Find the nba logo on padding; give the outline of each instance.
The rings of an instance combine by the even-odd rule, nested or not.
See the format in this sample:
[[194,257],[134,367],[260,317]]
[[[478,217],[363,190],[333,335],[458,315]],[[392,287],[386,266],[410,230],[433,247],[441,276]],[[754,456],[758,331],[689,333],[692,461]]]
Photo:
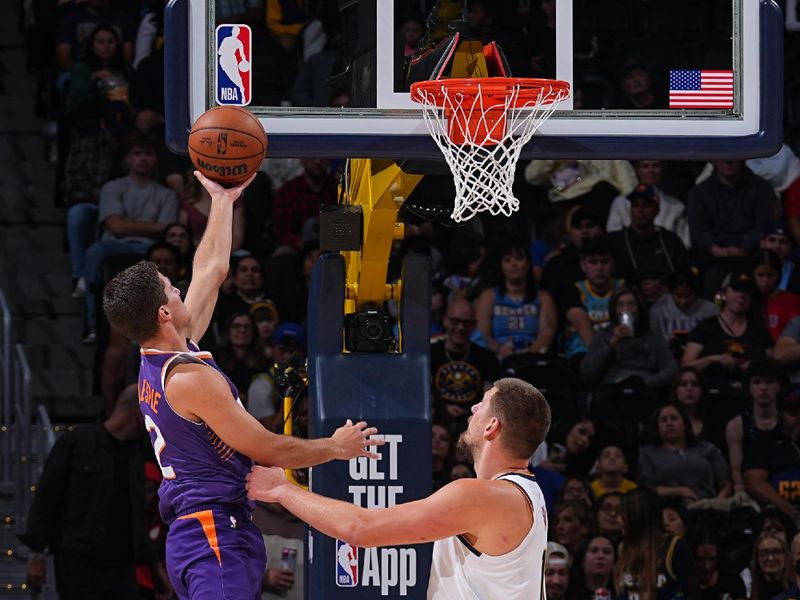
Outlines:
[[359,571],[358,562],[358,547],[352,546],[343,540],[336,539],[336,585],[340,587],[356,587],[358,584],[358,575]]
[[252,34],[249,26],[237,24],[226,24],[216,27],[216,43],[217,73],[216,98],[217,104],[243,106],[251,103],[252,58]]

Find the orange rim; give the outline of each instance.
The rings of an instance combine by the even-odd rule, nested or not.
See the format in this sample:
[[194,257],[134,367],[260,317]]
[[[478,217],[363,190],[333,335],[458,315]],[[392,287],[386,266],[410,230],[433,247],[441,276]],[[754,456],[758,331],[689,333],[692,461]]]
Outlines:
[[502,101],[511,93],[519,90],[513,103],[509,108],[520,108],[538,100],[540,105],[547,105],[565,97],[569,92],[569,83],[560,80],[529,78],[499,77],[487,78],[461,78],[430,80],[416,82],[411,85],[411,99],[418,103],[431,102],[437,106],[443,106],[446,98],[456,93],[460,94],[464,99],[471,99],[481,95],[490,100]]

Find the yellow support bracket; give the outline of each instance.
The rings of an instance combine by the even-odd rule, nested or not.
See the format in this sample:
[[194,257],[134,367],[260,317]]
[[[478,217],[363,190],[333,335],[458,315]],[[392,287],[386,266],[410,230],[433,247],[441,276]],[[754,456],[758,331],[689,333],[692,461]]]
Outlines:
[[346,267],[346,285],[345,314],[354,313],[369,301],[381,305],[387,299],[399,300],[398,287],[387,284],[388,263],[393,241],[404,237],[403,224],[396,222],[399,208],[421,180],[423,175],[406,174],[393,160],[351,159],[350,164],[350,189],[344,192],[350,204],[361,207],[363,221],[361,250],[355,251],[343,251]]

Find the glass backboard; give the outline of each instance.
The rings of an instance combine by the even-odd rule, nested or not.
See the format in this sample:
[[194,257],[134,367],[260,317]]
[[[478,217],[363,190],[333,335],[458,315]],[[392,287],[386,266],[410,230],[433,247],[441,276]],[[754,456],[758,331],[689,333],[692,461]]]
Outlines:
[[[744,158],[775,153],[782,140],[783,16],[774,0],[530,0],[478,1],[466,2],[457,19],[464,17],[473,38],[498,42],[514,76],[556,78],[569,82],[572,93],[522,152],[526,158],[652,158],[675,159]],[[248,108],[261,120],[269,137],[269,156],[303,156],[440,159],[440,155],[408,93],[407,64],[419,52],[418,37],[446,25],[446,15],[431,19],[431,11],[439,4],[440,14],[460,2],[424,0],[337,0],[303,3],[313,8],[308,14],[258,15],[231,20],[213,0],[170,0],[166,16],[166,74],[168,142],[175,151],[185,151],[190,124],[207,109],[221,102],[249,101]],[[219,50],[234,26],[247,49],[233,61],[246,66],[238,93],[221,67]]]

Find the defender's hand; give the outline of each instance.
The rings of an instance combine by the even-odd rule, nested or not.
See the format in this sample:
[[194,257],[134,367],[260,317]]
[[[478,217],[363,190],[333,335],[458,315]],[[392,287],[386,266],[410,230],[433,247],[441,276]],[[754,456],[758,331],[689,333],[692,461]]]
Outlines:
[[291,485],[286,478],[284,469],[276,467],[262,467],[257,465],[252,467],[251,472],[246,475],[246,487],[249,499],[267,502],[280,502],[279,495],[280,489],[282,485]]
[[251,182],[255,179],[257,172],[253,173],[249,178],[242,183],[234,187],[226,188],[220,184],[208,178],[199,171],[195,169],[194,174],[208,192],[213,200],[225,200],[232,203],[236,201],[244,190],[249,186]]
[[370,439],[368,437],[377,433],[377,427],[368,427],[366,421],[360,421],[354,425],[349,418],[345,425],[337,429],[331,437],[331,441],[335,444],[337,452],[337,458],[343,460],[349,460],[349,459],[362,456],[375,459],[379,459],[381,455],[368,451],[367,446],[379,446],[385,443],[383,439]]

